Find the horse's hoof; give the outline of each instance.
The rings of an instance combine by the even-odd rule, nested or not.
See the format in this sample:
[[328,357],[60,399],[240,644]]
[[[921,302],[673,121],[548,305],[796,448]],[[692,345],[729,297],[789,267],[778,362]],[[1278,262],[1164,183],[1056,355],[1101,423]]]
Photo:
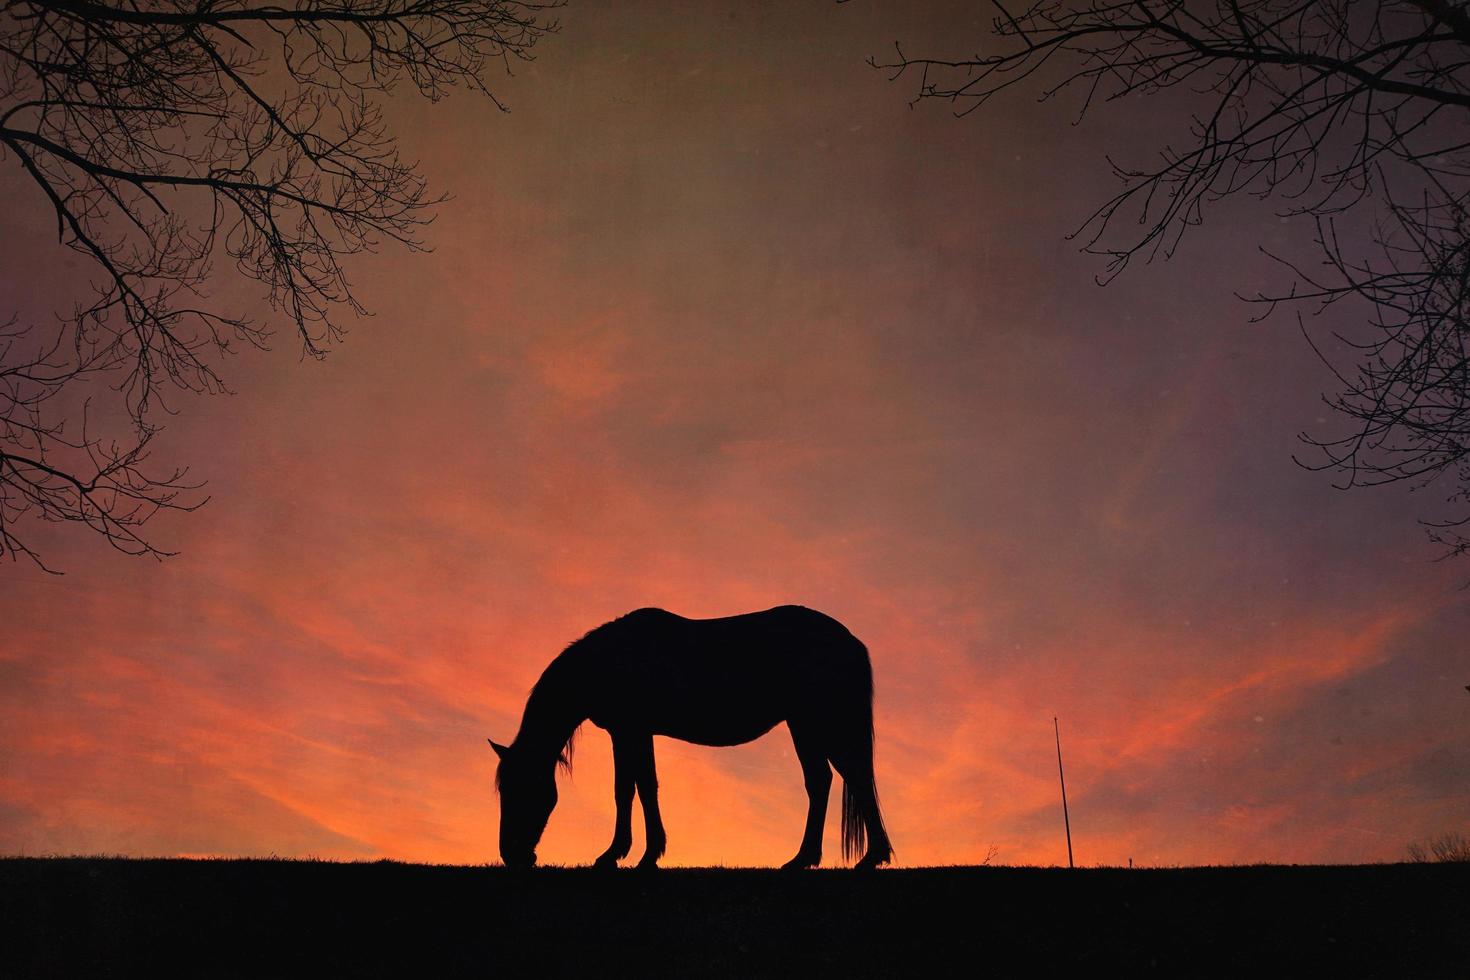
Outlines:
[[608,855],[603,855],[595,860],[592,867],[597,870],[612,870],[617,868],[617,859]]
[[799,854],[781,866],[782,870],[802,870],[818,866],[820,863],[820,855],[814,856],[815,857]]
[[891,860],[891,854],[875,854],[870,852],[854,865],[854,870],[872,870],[883,864],[888,864]]

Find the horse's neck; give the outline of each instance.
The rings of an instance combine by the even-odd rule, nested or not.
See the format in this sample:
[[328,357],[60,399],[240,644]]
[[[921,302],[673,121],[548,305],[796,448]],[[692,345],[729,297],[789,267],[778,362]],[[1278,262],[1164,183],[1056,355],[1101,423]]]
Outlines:
[[535,687],[528,701],[516,742],[538,753],[559,754],[579,725],[587,719],[587,713],[576,685],[566,669],[549,668]]

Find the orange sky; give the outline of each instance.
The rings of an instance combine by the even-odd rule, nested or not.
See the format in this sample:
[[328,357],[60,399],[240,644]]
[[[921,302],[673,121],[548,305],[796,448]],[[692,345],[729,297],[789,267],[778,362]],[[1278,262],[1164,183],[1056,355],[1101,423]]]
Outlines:
[[[862,64],[896,39],[934,45],[968,24],[955,10],[903,16],[857,1],[832,5],[573,5],[535,63],[497,87],[510,115],[468,96],[391,107],[409,155],[453,201],[429,231],[432,255],[386,249],[351,266],[360,299],[374,312],[325,363],[300,362],[289,340],[227,365],[237,396],[181,400],[158,448],[211,482],[205,509],[152,527],[180,556],[163,563],[125,559],[69,532],[35,536],[62,579],[19,565],[0,568],[0,853],[265,854],[467,862],[496,860],[492,736],[508,741],[538,671],[572,638],[628,610],[652,604],[700,618],[800,602],[840,618],[871,648],[877,681],[877,781],[900,864],[1065,862],[1051,722],[1061,716],[1076,857],[1082,864],[1397,860],[1410,840],[1463,826],[1470,797],[1464,565],[1436,564],[1412,523],[1424,502],[1399,490],[1340,493],[1290,460],[1329,380],[1287,319],[1252,325],[1234,295],[1278,279],[1253,246],[1301,247],[1309,232],[1245,205],[1218,209],[1174,261],[1135,270],[1103,290],[1064,237],[1111,186],[1102,156],[1147,145],[1160,118],[1119,109],[1072,128],[1068,109],[1015,101],[958,121]],[[794,854],[806,807],[799,769],[783,728],[741,749],[657,744],[670,864],[770,864]],[[7,302],[40,320],[65,303],[68,268],[45,250],[51,219],[1,160]],[[543,862],[590,862],[612,834],[611,764],[606,735],[589,727],[539,853]],[[250,284],[220,279],[216,298],[252,303]]]

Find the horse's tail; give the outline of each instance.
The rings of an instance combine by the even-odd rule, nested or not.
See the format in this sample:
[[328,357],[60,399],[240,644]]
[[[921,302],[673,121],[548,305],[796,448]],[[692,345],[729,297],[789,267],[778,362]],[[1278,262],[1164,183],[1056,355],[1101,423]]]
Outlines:
[[850,861],[866,852],[866,830],[850,783],[844,780],[842,803],[842,849],[844,860]]
[[871,788],[873,815],[880,840],[887,837],[879,808],[873,761],[875,741],[873,715],[873,685],[871,663],[865,647],[857,640],[862,652],[862,675],[858,703],[860,713],[858,723],[861,741],[857,761],[857,771],[844,774],[842,805],[842,847],[844,859],[851,860],[866,853],[867,845],[867,829],[861,807],[853,788],[855,781]]

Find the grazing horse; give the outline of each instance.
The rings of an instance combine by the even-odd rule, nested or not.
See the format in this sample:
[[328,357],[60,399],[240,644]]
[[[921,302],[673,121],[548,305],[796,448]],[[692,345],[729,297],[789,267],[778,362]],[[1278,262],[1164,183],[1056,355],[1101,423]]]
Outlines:
[[609,868],[628,855],[632,841],[632,803],[636,792],[642,803],[647,846],[638,866],[654,867],[667,842],[658,806],[653,736],[662,735],[702,745],[727,746],[750,742],[785,720],[802,768],[810,805],[800,849],[784,868],[818,866],[833,766],[844,779],[842,833],[844,858],[867,849],[857,866],[866,869],[890,861],[893,852],[879,810],[873,767],[872,671],[866,647],[835,619],[801,606],[783,606],[759,612],[704,620],[690,619],[656,608],[639,609],[601,626],[571,644],[545,670],[529,696],[519,731],[509,747],[490,740],[500,759],[495,782],[501,797],[500,852],[507,867],[529,867],[535,863],[535,850],[557,800],[555,773],[558,763],[570,769],[573,736],[586,719],[610,733],[614,752],[616,820],[612,842],[595,865]]

